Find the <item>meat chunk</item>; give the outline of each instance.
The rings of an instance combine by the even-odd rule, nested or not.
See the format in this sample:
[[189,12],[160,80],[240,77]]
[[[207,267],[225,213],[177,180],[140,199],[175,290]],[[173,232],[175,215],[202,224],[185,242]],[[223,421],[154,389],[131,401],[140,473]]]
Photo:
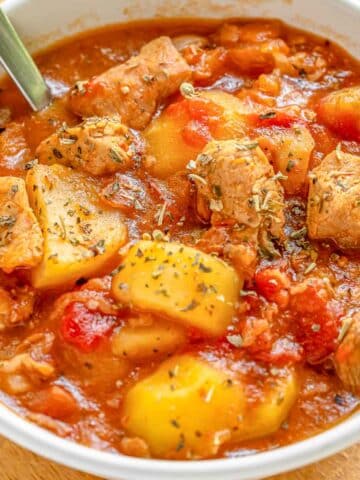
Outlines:
[[117,118],[105,118],[93,117],[74,127],[64,127],[40,143],[36,151],[36,156],[40,162],[48,164],[59,163],[86,171],[93,175],[102,175],[131,169],[141,158],[141,142],[137,136]]
[[360,389],[360,311],[351,317],[346,319],[343,324],[343,333],[340,337],[340,343],[334,357],[334,361],[337,373],[339,377],[345,385],[356,389]]
[[273,249],[272,240],[280,241],[283,237],[284,214],[283,209],[283,191],[267,158],[256,142],[241,140],[211,141],[197,158],[195,172],[191,177],[195,182],[197,189],[197,211],[201,218],[206,221],[210,219],[212,224],[226,224],[236,226],[237,235],[242,232],[247,239],[252,238],[258,242],[261,249],[265,249],[269,254]]
[[181,83],[189,79],[191,75],[190,68],[169,38],[164,36],[156,39],[143,46],[138,55],[131,58],[123,64],[114,67],[89,82],[77,84],[70,94],[70,104],[73,111],[83,117],[112,115],[116,114],[120,115],[123,122],[132,128],[143,129],[149,122],[160,102],[168,96],[176,92]]
[[51,332],[45,332],[32,335],[26,339],[18,346],[14,355],[10,358],[0,363],[0,382],[6,391],[12,394],[19,394],[27,392],[40,385],[54,376],[55,370],[54,363],[51,355],[51,351],[55,337]]
[[356,86],[347,88],[346,88],[333,92],[324,97],[320,102],[318,110],[318,119],[335,132],[346,139],[360,141],[360,86]]
[[319,166],[312,171],[308,198],[307,219],[308,231],[310,238],[319,240],[332,239],[341,248],[360,248],[360,156],[344,153],[337,150],[328,155]]
[[7,289],[0,287],[0,331],[16,326],[24,324],[30,317],[33,311],[35,300],[35,295],[34,290],[27,286],[20,287],[16,286],[16,287]]
[[0,268],[9,273],[17,267],[32,267],[36,265],[40,262],[43,252],[43,240],[40,228],[32,209],[30,208],[24,181],[19,178],[9,176],[0,178]]

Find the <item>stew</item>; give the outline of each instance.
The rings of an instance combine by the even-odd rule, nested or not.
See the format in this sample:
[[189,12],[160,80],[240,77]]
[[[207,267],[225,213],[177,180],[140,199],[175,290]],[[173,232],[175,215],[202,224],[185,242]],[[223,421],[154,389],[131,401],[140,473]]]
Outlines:
[[220,457],[234,457],[286,445],[319,433],[347,417],[359,407],[360,395],[360,64],[330,41],[290,28],[278,21],[161,21],[122,25],[88,33],[54,46],[35,58],[55,97],[50,107],[39,113],[32,113],[9,78],[2,81],[0,95],[0,400],[25,418],[63,437],[98,449],[135,456],[187,460]]

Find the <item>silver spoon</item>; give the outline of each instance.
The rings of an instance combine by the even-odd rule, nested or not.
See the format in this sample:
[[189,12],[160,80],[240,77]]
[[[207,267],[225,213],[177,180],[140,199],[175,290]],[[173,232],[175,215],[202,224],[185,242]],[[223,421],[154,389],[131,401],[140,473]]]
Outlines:
[[36,66],[29,53],[20,39],[9,19],[2,9],[0,9],[0,62],[16,84],[25,98],[31,106],[33,110],[38,111],[47,106],[51,100],[51,94],[40,72]]

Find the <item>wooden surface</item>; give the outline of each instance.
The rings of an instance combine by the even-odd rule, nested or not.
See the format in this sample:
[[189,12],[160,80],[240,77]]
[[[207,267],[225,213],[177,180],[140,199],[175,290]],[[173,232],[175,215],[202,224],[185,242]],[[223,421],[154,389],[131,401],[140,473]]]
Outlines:
[[[0,445],[0,480],[96,480],[98,477],[80,473],[45,460],[5,440]],[[273,477],[267,480],[360,480],[360,444],[331,458],[295,472]]]

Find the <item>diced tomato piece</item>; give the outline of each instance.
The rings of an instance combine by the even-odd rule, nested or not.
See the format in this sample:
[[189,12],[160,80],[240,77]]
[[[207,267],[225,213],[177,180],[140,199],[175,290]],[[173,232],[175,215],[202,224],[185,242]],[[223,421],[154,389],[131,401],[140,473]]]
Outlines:
[[173,117],[179,117],[183,118],[185,114],[189,120],[202,120],[207,119],[210,117],[219,117],[223,112],[223,108],[206,98],[194,96],[193,98],[183,98],[176,102],[174,102],[167,107],[166,113]]
[[278,269],[274,268],[268,268],[263,270],[258,271],[255,275],[255,281],[256,287],[258,292],[262,295],[269,301],[274,302],[278,304],[280,308],[286,308],[289,302],[289,292],[290,282],[287,275],[283,272]]
[[305,351],[307,361],[312,364],[317,363],[323,360],[329,355],[334,352],[337,346],[337,340],[339,333],[339,325],[340,327],[339,316],[330,308],[322,315],[316,315],[315,317],[303,316],[298,319],[298,339],[303,346]]
[[175,119],[177,118],[182,119],[183,119],[186,114],[187,117],[188,113],[188,109],[187,104],[188,100],[181,97],[179,100],[175,101],[169,105],[166,109],[166,114],[170,116]]
[[208,99],[199,97],[195,97],[193,98],[186,98],[172,104],[167,108],[166,112],[173,117],[178,119],[185,123],[182,131],[182,135],[184,142],[193,147],[200,149],[204,147],[209,140],[211,140],[211,133],[218,126],[223,109]]
[[341,309],[332,301],[329,293],[320,280],[315,280],[295,287],[290,303],[295,318],[296,326],[297,338],[304,348],[306,360],[310,363],[314,364],[322,361],[336,349],[340,325]]
[[296,124],[300,124],[304,123],[300,118],[288,112],[280,110],[276,110],[267,112],[263,114],[250,114],[248,118],[253,123],[255,127],[259,128],[274,127],[290,128]]
[[57,419],[65,419],[78,411],[78,404],[70,392],[59,386],[55,385],[35,393],[35,395],[28,404],[31,410],[44,414]]
[[187,103],[187,108],[191,119],[200,121],[201,120],[206,120],[212,117],[219,119],[223,112],[223,110],[220,106],[208,99],[204,98],[196,98],[191,99],[184,99]]
[[303,314],[323,314],[326,310],[327,303],[331,297],[327,288],[320,280],[313,279],[310,281],[304,282],[291,289],[291,306],[294,311]]
[[72,344],[84,352],[92,352],[98,347],[102,339],[110,334],[117,321],[117,317],[112,315],[105,315],[99,312],[89,310],[83,303],[75,302],[68,305],[61,320],[60,331],[62,336],[65,341]]
[[190,146],[201,149],[211,140],[211,135],[209,129],[207,125],[198,121],[189,121],[186,125],[182,131],[182,137],[185,142]]

